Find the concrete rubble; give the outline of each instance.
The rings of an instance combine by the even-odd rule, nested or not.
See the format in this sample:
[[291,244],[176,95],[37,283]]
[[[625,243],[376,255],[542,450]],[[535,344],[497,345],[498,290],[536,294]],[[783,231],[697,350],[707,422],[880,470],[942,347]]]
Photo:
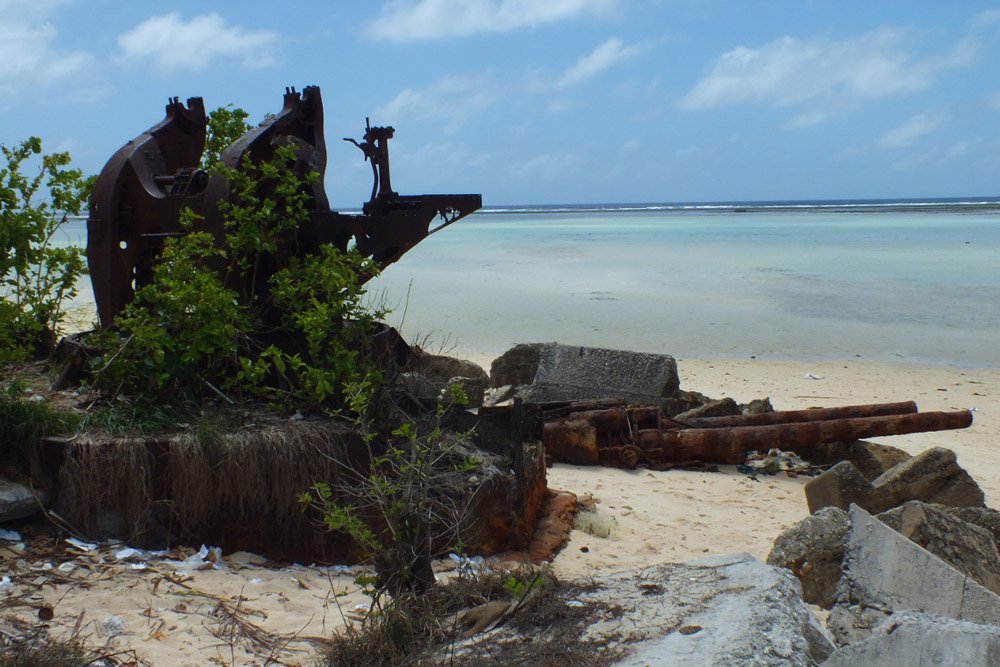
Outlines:
[[39,501],[44,502],[45,498],[44,494],[40,494],[40,498],[36,500],[36,496],[29,487],[17,482],[0,478],[0,523],[35,516],[40,510]]
[[945,448],[936,447],[898,463],[870,481],[849,461],[841,461],[805,486],[805,492],[810,513],[814,513],[823,507],[836,506],[846,510],[853,502],[870,512],[879,513],[898,506],[907,501],[914,500],[957,507],[985,507],[983,493],[971,476],[957,464],[955,453]]
[[624,666],[723,665],[806,666],[819,664],[836,650],[832,638],[801,598],[800,587],[794,576],[784,569],[770,566],[744,553],[707,558],[682,564],[668,563],[594,578],[587,585],[546,604],[561,607],[551,612],[557,618],[579,617],[572,628],[557,623],[526,630],[503,625],[447,649],[455,665],[479,655],[502,655],[519,647],[530,646],[531,655],[550,655],[549,644],[564,646],[568,633],[579,634],[575,641],[599,652],[612,647],[616,653],[613,664]]
[[789,569],[801,582],[804,600],[829,610],[826,625],[838,648],[823,665],[885,664],[890,665],[1000,665],[1000,557],[997,540],[1000,512],[983,507],[983,494],[970,475],[958,465],[954,452],[942,448],[935,448],[905,459],[869,480],[851,461],[840,462],[804,487],[812,515],[778,537],[766,562]]
[[493,361],[490,372],[490,381],[494,396],[493,403],[516,395],[529,402],[540,402],[613,397],[624,398],[629,404],[659,404],[679,391],[679,380],[676,362],[670,355],[654,354],[565,345],[556,343],[518,344]]

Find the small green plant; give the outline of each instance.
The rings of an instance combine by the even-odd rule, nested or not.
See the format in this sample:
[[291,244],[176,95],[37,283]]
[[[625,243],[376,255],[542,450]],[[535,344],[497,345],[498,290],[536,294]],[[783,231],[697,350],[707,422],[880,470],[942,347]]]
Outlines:
[[524,597],[527,593],[542,585],[542,579],[540,575],[536,574],[530,581],[521,579],[512,575],[508,577],[504,584],[504,589],[516,597],[520,598]]
[[[83,250],[77,247],[56,245],[57,235],[70,216],[79,214],[88,200],[94,179],[84,177],[82,171],[68,168],[71,160],[68,153],[43,154],[40,138],[32,137],[12,149],[0,144],[6,163],[0,170],[0,295],[0,361],[34,358],[47,354],[56,343],[56,330],[64,315],[63,304],[76,295],[76,282],[86,271]],[[32,176],[24,175],[23,170],[40,155],[37,172]]]
[[[460,543],[457,528],[461,523],[463,512],[460,499],[441,492],[458,470],[470,470],[470,457],[456,453],[454,445],[468,438],[470,434],[449,432],[442,426],[450,405],[441,402],[427,419],[406,421],[391,430],[387,436],[373,430],[367,393],[355,390],[356,424],[368,448],[368,465],[363,469],[349,469],[343,480],[334,487],[326,483],[317,483],[299,498],[302,504],[319,510],[327,527],[347,534],[363,549],[375,567],[378,578],[375,600],[385,591],[395,598],[425,591],[435,581],[430,565],[432,552],[446,545],[453,548]],[[464,392],[453,386],[451,396],[455,404],[464,404]]]

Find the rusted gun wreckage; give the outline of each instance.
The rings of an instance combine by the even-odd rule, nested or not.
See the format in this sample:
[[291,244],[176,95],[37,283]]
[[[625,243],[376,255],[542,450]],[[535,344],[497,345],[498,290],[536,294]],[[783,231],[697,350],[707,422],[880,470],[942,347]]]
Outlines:
[[691,461],[724,464],[742,464],[750,452],[773,449],[804,450],[813,445],[882,436],[966,428],[972,424],[972,414],[969,410],[918,413],[916,403],[908,402],[783,411],[739,416],[696,418],[678,421],[664,417],[657,405],[629,406],[623,401],[582,401],[542,407],[542,432],[546,451],[554,460],[583,465],[603,464],[634,469],[637,465],[666,466]]
[[[104,167],[95,185],[88,222],[88,262],[101,325],[108,329],[116,316],[132,299],[136,288],[150,282],[154,263],[166,238],[186,234],[179,221],[180,212],[188,207],[201,217],[197,230],[211,232],[221,246],[225,231],[218,203],[229,201],[234,194],[225,175],[209,173],[199,167],[205,145],[207,119],[201,97],[188,98],[186,107],[175,98],[168,102],[165,119],[120,149]],[[234,169],[248,159],[255,164],[270,159],[278,146],[295,146],[296,162],[289,168],[300,177],[315,171],[320,177],[307,185],[309,219],[306,224],[281,234],[267,271],[258,272],[255,294],[266,294],[268,278],[287,264],[290,257],[315,253],[322,244],[330,243],[344,251],[353,243],[359,252],[383,267],[393,263],[421,240],[482,207],[481,194],[441,194],[401,196],[391,189],[387,140],[394,135],[393,127],[367,127],[362,143],[348,139],[361,149],[372,167],[375,180],[371,197],[358,216],[331,211],[323,182],[327,159],[320,88],[309,86],[300,93],[286,88],[283,110],[243,136],[222,153],[221,162]],[[244,276],[229,276],[231,289],[238,287]]]

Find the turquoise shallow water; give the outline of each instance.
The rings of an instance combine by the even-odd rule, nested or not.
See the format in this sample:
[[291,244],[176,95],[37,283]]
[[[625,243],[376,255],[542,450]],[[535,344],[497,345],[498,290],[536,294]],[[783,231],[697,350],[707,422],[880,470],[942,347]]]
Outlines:
[[[667,353],[679,357],[750,357],[781,359],[874,359],[989,367],[1000,367],[1000,206],[978,204],[844,203],[742,204],[494,209],[476,213],[428,238],[370,284],[371,293],[394,308],[388,319],[411,341],[428,339],[429,347],[498,355],[517,342],[550,341]],[[73,221],[61,242],[85,245],[85,222]],[[86,289],[78,302],[91,298]]]
[[832,359],[861,358],[993,367],[1000,365],[1000,212],[994,209],[916,210],[893,208],[853,212],[807,208],[737,212],[730,210],[545,210],[477,213],[430,237],[371,284],[396,308],[390,319],[410,339],[426,336],[463,350],[498,354],[516,342],[557,340],[569,344],[599,345],[669,353],[679,357],[746,356],[781,359]]

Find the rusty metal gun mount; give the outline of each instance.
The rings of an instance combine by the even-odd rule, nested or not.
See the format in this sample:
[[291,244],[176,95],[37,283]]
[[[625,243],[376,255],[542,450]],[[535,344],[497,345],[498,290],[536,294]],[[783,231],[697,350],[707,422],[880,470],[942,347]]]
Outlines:
[[[88,222],[87,256],[101,327],[108,329],[116,316],[133,298],[135,289],[150,282],[153,266],[166,238],[186,234],[178,219],[185,207],[202,217],[196,229],[213,233],[220,247],[224,241],[224,226],[218,203],[229,201],[233,194],[228,180],[220,174],[210,174],[199,167],[205,143],[207,120],[202,98],[189,98],[186,107],[173,97],[167,106],[165,119],[117,151],[105,166],[95,185]],[[390,186],[387,142],[393,135],[393,128],[366,127],[365,142],[358,145],[372,163],[376,181],[372,196],[358,216],[331,211],[323,183],[327,159],[320,88],[311,85],[298,94],[293,87],[286,89],[283,109],[225,149],[220,160],[232,169],[249,160],[256,163],[272,158],[277,146],[295,145],[296,163],[290,167],[296,174],[319,173],[319,179],[305,185],[309,218],[305,224],[275,238],[278,249],[268,260],[268,270],[260,273],[252,291],[260,296],[267,293],[267,279],[294,257],[316,252],[321,244],[330,243],[345,251],[352,245],[384,269],[426,237],[482,207],[480,194],[437,194],[400,197]],[[241,293],[243,276],[230,276],[228,286]]]
[[[539,437],[553,460],[579,465],[602,465],[632,469],[639,465],[664,468],[691,461],[716,464],[741,464],[751,451],[767,451],[773,448],[802,452],[822,443],[847,442],[864,438],[967,428],[972,424],[972,414],[968,410],[920,413],[913,401],[772,412],[753,415],[695,418],[679,421],[664,417],[657,405],[632,406],[620,398],[533,404],[527,431]],[[480,414],[492,414],[511,410],[511,407],[480,408]]]

